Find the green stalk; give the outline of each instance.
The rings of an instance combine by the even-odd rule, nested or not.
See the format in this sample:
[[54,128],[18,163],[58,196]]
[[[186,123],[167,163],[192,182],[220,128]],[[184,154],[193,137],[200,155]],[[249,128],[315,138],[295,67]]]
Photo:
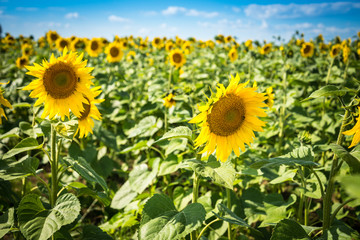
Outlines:
[[[230,189],[226,188],[227,200],[227,209],[228,207],[231,211],[231,194]],[[231,240],[232,240],[232,238],[231,225],[229,221],[228,224],[228,239]]]
[[216,222],[222,220],[218,218],[216,218],[216,219],[207,224],[202,230],[197,238],[197,240],[200,240],[202,235],[210,225]]
[[[198,198],[198,194],[200,179],[199,175],[194,171],[193,189],[192,198],[192,203],[197,203]],[[191,233],[191,240],[195,240],[197,238],[196,235],[196,230],[192,232]],[[197,154],[196,157],[197,160],[201,160],[201,154]]]
[[331,71],[335,58],[336,57],[332,58],[332,60],[329,68],[328,71],[326,79],[326,85],[328,85],[328,83],[331,73]]
[[[338,161],[338,156],[334,154],[329,178],[328,183],[326,190],[323,206],[323,232],[327,231],[330,227],[331,223],[330,219],[331,213],[332,200],[331,199],[334,191],[335,177],[337,173]],[[349,110],[345,109],[345,115],[344,115],[338,136],[336,144],[341,146],[344,137],[343,133],[350,113]]]
[[57,185],[58,181],[57,179],[58,169],[58,165],[56,151],[56,133],[55,129],[53,125],[51,125],[51,162],[50,160],[51,166],[51,178],[52,176],[51,183],[51,191],[50,202],[52,207],[54,207],[57,197]]
[[172,78],[173,68],[171,65],[170,68],[168,80],[168,91],[172,90],[171,89],[171,84]]
[[284,95],[283,100],[283,104],[280,111],[279,128],[280,126],[279,139],[279,154],[282,154],[284,133],[285,123],[286,106],[287,98],[287,77],[287,73],[285,68],[286,66],[286,62],[285,62],[283,78],[282,84],[283,86],[283,93]]

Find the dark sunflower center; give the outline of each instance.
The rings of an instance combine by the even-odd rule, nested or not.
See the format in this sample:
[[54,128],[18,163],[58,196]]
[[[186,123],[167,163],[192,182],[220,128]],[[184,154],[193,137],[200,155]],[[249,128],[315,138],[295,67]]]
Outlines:
[[174,53],[172,57],[174,62],[177,63],[181,63],[182,59],[182,57],[180,53]]
[[23,58],[21,58],[20,61],[20,65],[23,66],[23,65],[27,64],[27,59]]
[[116,57],[118,56],[120,52],[118,48],[116,47],[112,47],[110,50],[110,55],[115,58]]
[[338,52],[338,48],[334,48],[332,51],[333,55],[336,56],[337,55],[339,51]]
[[154,42],[156,43],[154,44],[159,44],[160,40],[159,38],[156,38]]
[[127,43],[125,42],[123,42],[123,47],[126,48],[127,47]]
[[65,40],[61,40],[60,43],[60,47],[63,48],[67,47],[68,46],[68,42]]
[[267,45],[264,49],[264,52],[267,53],[270,49],[269,45],[268,47]]
[[96,51],[99,47],[99,45],[97,41],[92,41],[91,44],[91,50]]
[[43,82],[46,92],[51,96],[56,99],[64,99],[68,97],[75,91],[77,82],[77,78],[75,73],[71,66],[62,62],[60,62],[53,65],[45,71],[43,78]]
[[306,54],[310,53],[311,49],[312,49],[310,45],[306,45],[304,49],[304,53]]
[[84,108],[84,110],[80,112],[81,116],[79,119],[79,120],[83,120],[87,118],[90,112],[91,108],[90,102],[88,98],[86,97],[85,97],[88,102],[88,104],[84,103],[82,103]]
[[28,49],[27,47],[24,52],[25,52],[26,55],[29,55],[30,51],[29,47]]
[[232,58],[235,58],[235,52],[232,52],[231,55]]
[[52,41],[56,41],[58,37],[58,35],[54,33],[53,32],[50,36],[50,37]]
[[228,136],[234,134],[241,126],[245,119],[245,107],[241,97],[237,96],[233,94],[230,94],[226,96],[221,98],[214,104],[210,114],[208,116],[207,121],[209,125],[210,131],[215,134],[221,136]]

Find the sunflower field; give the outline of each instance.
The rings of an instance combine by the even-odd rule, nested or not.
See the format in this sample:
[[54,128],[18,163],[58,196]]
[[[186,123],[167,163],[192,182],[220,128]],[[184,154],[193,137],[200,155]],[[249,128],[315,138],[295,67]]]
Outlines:
[[110,41],[103,38],[63,38],[55,31],[50,31],[40,38],[6,35],[0,42],[0,238],[40,240],[53,239],[138,239],[142,240],[169,239],[205,240],[219,239],[262,240],[323,239],[360,239],[360,103],[360,33],[348,39],[335,38],[326,42],[321,35],[306,42],[303,35],[296,32],[288,42],[278,37],[272,42],[247,41],[239,42],[234,37],[218,35],[212,40],[204,40],[157,37],[153,39],[129,36],[115,38]]

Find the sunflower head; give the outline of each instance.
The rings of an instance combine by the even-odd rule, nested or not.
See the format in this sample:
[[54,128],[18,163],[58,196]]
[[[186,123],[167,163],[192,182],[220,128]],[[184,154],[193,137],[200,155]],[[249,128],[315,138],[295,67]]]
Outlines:
[[11,109],[13,108],[9,101],[3,97],[3,91],[1,87],[0,90],[0,124],[2,124],[2,115],[6,120],[7,118],[5,114],[5,110],[4,112],[3,106],[7,107]]
[[16,66],[20,69],[26,68],[24,67],[29,64],[29,60],[27,56],[23,56],[18,58],[17,58],[16,62]]
[[121,49],[121,45],[119,43],[115,42],[111,43],[110,43],[105,50],[105,52],[107,55],[107,61],[112,63],[114,62],[118,62],[122,59],[123,55],[123,51]]
[[273,93],[273,89],[272,87],[268,87],[266,90],[266,94],[267,98],[265,101],[265,103],[269,106],[267,107],[272,108],[273,104],[274,104],[275,94]]
[[48,42],[50,46],[54,46],[56,42],[56,40],[60,37],[58,33],[55,31],[50,31],[52,30],[48,31],[46,35],[47,39]]
[[91,40],[87,42],[86,50],[88,54],[92,57],[97,57],[102,51],[103,43],[101,39],[99,38],[92,38]]
[[301,49],[300,52],[301,50],[301,55],[304,57],[312,57],[314,53],[314,44],[310,42],[307,42],[303,44]]
[[153,47],[158,48],[156,49],[161,49],[163,44],[162,43],[162,39],[158,37],[155,37],[152,42]]
[[[360,142],[360,116],[358,115],[358,117],[356,119],[356,123],[353,128],[347,131],[343,132],[344,135],[354,135],[350,146],[348,147],[350,148],[356,145]],[[360,107],[358,107],[358,113],[359,115],[360,113]]]
[[251,50],[253,47],[252,42],[253,41],[249,39],[249,40],[246,41],[245,44],[246,47]]
[[30,56],[34,53],[33,46],[31,45],[32,44],[26,43],[21,46],[22,54],[25,56]]
[[341,51],[341,46],[340,44],[336,44],[334,45],[333,45],[330,52],[330,56],[333,58],[335,58]]
[[218,84],[216,95],[211,97],[208,101],[206,105],[199,107],[200,113],[191,120],[190,123],[200,123],[201,131],[195,142],[195,146],[198,147],[205,144],[205,146],[201,153],[212,154],[216,149],[216,156],[224,163],[227,159],[233,150],[238,157],[240,153],[239,148],[245,152],[245,144],[250,145],[255,136],[253,131],[263,131],[262,127],[266,124],[257,118],[266,116],[265,109],[261,108],[267,106],[263,101],[267,99],[265,94],[255,92],[256,87],[250,88],[246,88],[248,82],[239,84],[240,77],[237,74],[236,77],[231,76],[230,83],[226,89],[222,84]]
[[173,48],[174,47],[174,43],[171,41],[167,41],[166,45],[165,43],[165,48],[167,52],[170,52]]
[[42,65],[34,63],[34,66],[25,66],[30,71],[26,73],[37,78],[28,85],[22,89],[25,90],[32,90],[30,97],[39,99],[35,102],[35,106],[44,103],[44,110],[41,116],[43,118],[48,116],[51,119],[58,115],[63,119],[67,116],[69,119],[69,109],[73,112],[75,116],[80,116],[80,112],[84,110],[83,103],[86,102],[85,96],[89,93],[89,86],[93,84],[90,79],[94,78],[89,74],[94,68],[86,67],[87,61],[82,61],[83,55],[82,53],[79,57],[76,52],[69,52],[65,46],[62,56],[56,58],[52,54],[49,61],[43,60]]
[[229,51],[228,55],[232,63],[233,62],[238,58],[238,53],[236,49],[234,48],[233,48]]
[[163,104],[166,108],[170,108],[174,106],[175,106],[176,103],[174,99],[175,95],[173,93],[169,93],[164,99],[163,97]]
[[265,55],[271,52],[272,46],[272,45],[273,44],[270,43],[266,44],[261,48],[260,53],[263,55]]
[[136,54],[136,52],[131,50],[131,51],[128,52],[126,56],[126,58],[128,62],[132,62],[135,58]]
[[176,66],[174,67],[178,68],[182,66],[186,63],[186,61],[185,57],[183,53],[180,49],[172,49],[169,55],[171,65]]
[[56,41],[56,48],[61,52],[63,51],[66,46],[69,50],[70,44],[70,40],[66,38],[59,37]]

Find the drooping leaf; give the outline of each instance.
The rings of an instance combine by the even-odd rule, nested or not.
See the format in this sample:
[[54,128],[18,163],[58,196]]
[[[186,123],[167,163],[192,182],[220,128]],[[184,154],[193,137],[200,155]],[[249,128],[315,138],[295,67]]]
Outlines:
[[126,181],[122,187],[116,192],[112,200],[110,207],[119,210],[124,208],[125,207],[138,195],[136,191],[132,190],[130,186],[129,181]]
[[80,202],[72,193],[67,193],[60,196],[57,200],[53,209],[46,209],[40,200],[40,196],[33,194],[29,194],[23,197],[19,205],[17,212],[21,233],[28,239],[31,240],[46,240],[49,238],[64,225],[72,223],[76,218],[80,212]]
[[25,139],[24,139],[19,143],[12,149],[8,151],[8,152],[4,154],[3,159],[6,159],[16,155],[20,153],[28,151],[42,148],[42,144],[38,144],[37,140],[33,138],[27,138]]
[[140,194],[141,193],[147,188],[156,177],[158,171],[160,159],[156,158],[153,162],[153,167],[152,171],[149,171],[147,166],[146,164],[142,164],[135,166],[133,170],[130,172],[129,177],[129,182],[131,189],[135,191]]
[[351,173],[360,173],[360,161],[358,157],[360,156],[360,152],[358,151],[357,151],[350,153],[343,147],[339,145],[335,144],[330,144],[331,149],[332,149],[337,156],[342,159],[349,165]]
[[157,142],[163,141],[164,140],[168,140],[176,138],[186,138],[191,141],[192,139],[192,131],[188,127],[182,126],[180,126],[175,128],[170,130],[170,131],[165,133],[161,138],[156,141]]
[[186,208],[179,212],[176,209],[170,198],[164,195],[155,194],[146,204],[143,210],[143,215],[139,231],[139,240],[158,239],[174,239],[174,240],[183,238],[191,232],[195,230],[202,225],[202,222],[205,218],[206,213],[204,207],[198,203],[189,204]]
[[12,180],[25,177],[26,176],[33,174],[35,174],[39,164],[39,160],[36,158],[31,157],[27,158],[26,159],[25,157],[17,161],[14,161],[10,159],[4,160],[0,162],[0,179],[7,180],[9,181]]
[[273,233],[270,240],[279,240],[277,239],[286,240],[310,240],[310,238],[302,227],[301,225],[300,225],[295,221],[288,219],[284,219],[278,223],[274,229]]
[[76,161],[72,158],[68,157],[68,158],[63,159],[66,165],[71,167],[82,177],[90,183],[98,183],[105,191],[109,191],[106,183],[104,179],[99,175],[96,172],[91,166],[84,158],[80,157],[78,157]]
[[6,234],[9,232],[12,227],[14,223],[14,207],[10,208],[6,211],[0,217],[0,238],[1,238]]
[[84,184],[79,182],[72,182],[66,186],[70,188],[75,189],[78,197],[84,195],[90,196],[98,200],[106,206],[110,205],[111,201],[111,199],[103,192],[101,192],[95,191],[89,188]]
[[325,97],[343,96],[344,95],[349,91],[345,89],[340,89],[336,86],[332,85],[327,85],[313,92],[308,98],[308,99],[312,98]]

